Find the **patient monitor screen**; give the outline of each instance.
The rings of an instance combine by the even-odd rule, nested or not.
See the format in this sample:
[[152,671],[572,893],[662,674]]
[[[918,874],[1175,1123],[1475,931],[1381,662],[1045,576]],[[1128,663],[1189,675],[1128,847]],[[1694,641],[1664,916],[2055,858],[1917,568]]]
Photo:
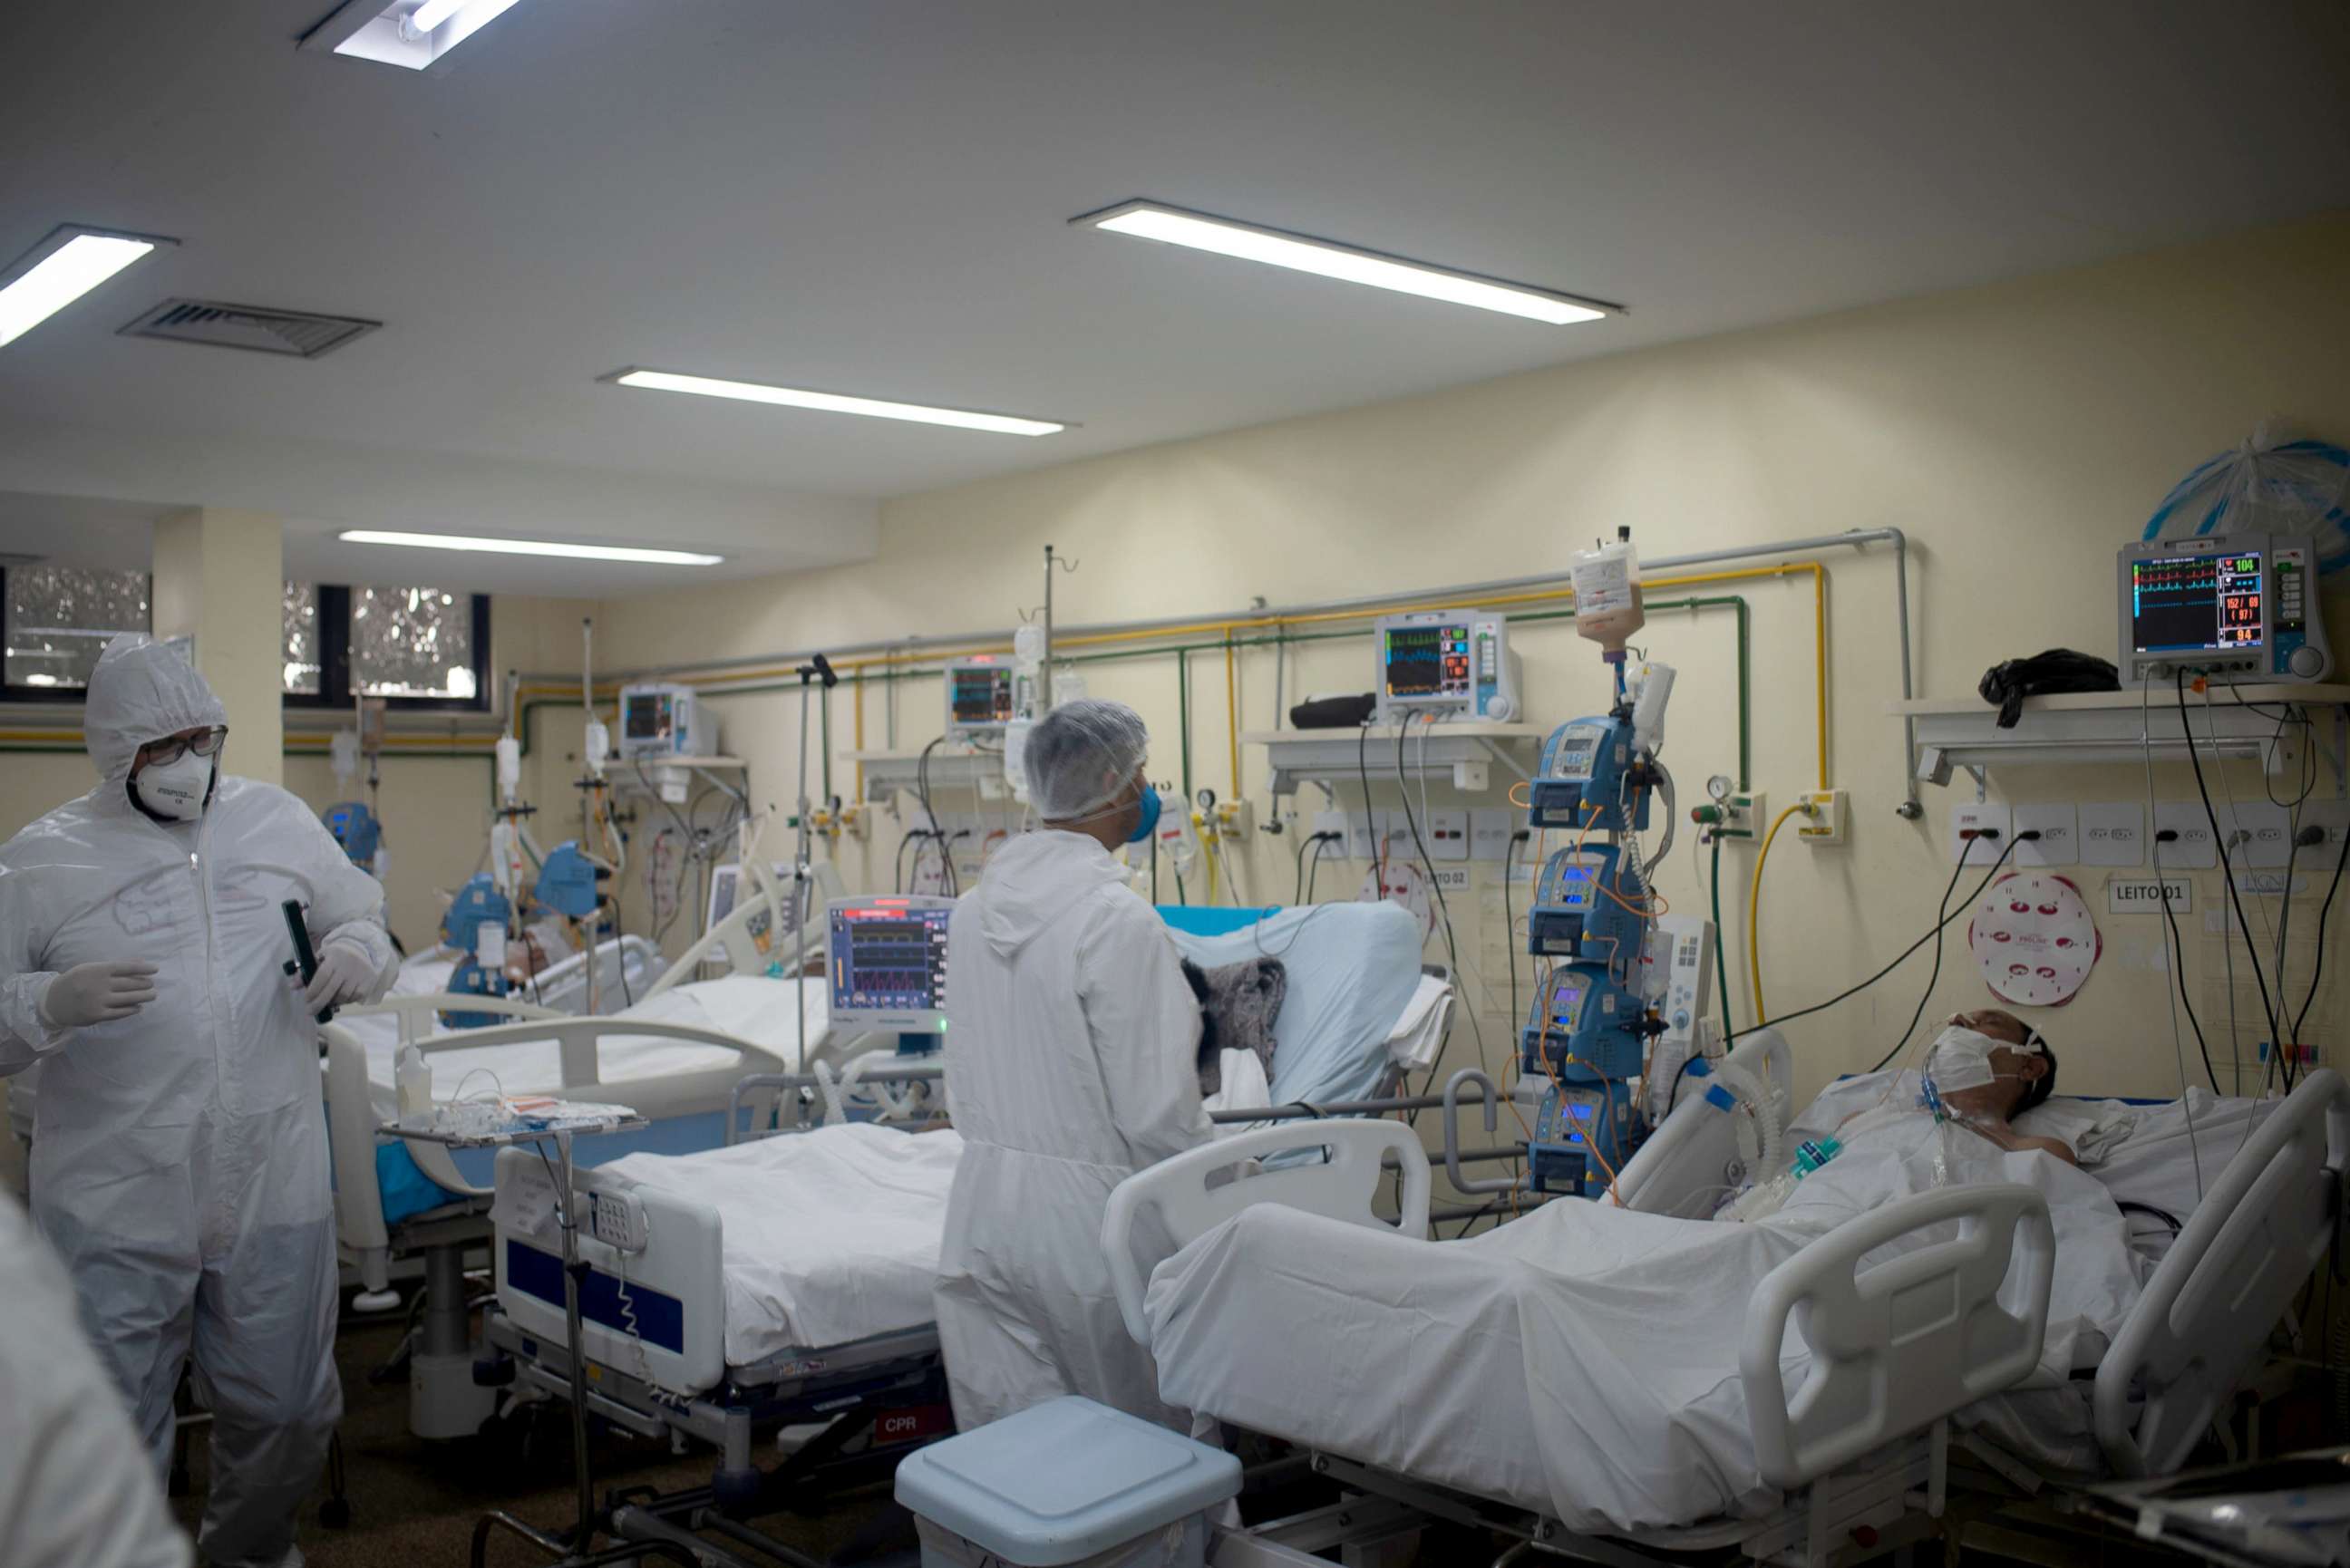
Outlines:
[[2250,652],[2260,649],[2263,635],[2262,553],[2253,551],[2224,556],[2178,556],[2136,559],[2129,562],[2133,647],[2139,652],[2216,651]]
[[1466,622],[1389,627],[1386,634],[1383,674],[1386,695],[1390,701],[1467,702],[1471,695],[1471,628]]
[[828,953],[831,1015],[835,1022],[858,1022],[915,1033],[943,1033],[948,930],[953,902],[946,899],[875,898],[842,900],[829,907]]
[[951,730],[963,732],[1002,729],[1014,715],[1014,670],[1007,664],[972,662],[950,665],[947,671],[948,722]]

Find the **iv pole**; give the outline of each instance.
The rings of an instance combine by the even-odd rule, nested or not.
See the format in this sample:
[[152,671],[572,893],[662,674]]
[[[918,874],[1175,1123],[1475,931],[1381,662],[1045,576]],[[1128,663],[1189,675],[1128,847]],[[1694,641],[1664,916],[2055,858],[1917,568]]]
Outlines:
[[[807,937],[806,925],[811,908],[809,835],[811,804],[808,793],[808,722],[812,680],[819,680],[827,691],[837,685],[837,678],[825,655],[816,652],[808,662],[797,667],[801,693],[795,823],[794,889],[795,937],[795,983],[804,989]],[[803,994],[798,1010],[798,1062],[807,1063],[806,1011]]]

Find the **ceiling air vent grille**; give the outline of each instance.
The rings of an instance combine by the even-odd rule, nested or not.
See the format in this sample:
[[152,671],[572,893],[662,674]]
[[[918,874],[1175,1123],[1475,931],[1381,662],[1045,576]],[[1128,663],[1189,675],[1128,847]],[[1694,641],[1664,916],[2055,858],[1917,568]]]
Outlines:
[[248,350],[315,359],[380,327],[380,322],[201,300],[170,298],[120,330],[122,335]]

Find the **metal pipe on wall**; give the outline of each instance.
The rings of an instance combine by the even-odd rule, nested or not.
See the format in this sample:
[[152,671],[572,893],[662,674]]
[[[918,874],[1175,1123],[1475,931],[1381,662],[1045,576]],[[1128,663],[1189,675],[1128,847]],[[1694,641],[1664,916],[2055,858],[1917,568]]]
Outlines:
[[[1209,624],[1229,627],[1355,610],[1367,614],[1400,601],[1435,599],[1468,605],[1486,597],[1534,590],[1568,582],[1568,573],[1560,571],[1428,588],[1336,597],[1275,607],[1258,607],[1221,617],[1177,616],[1056,628],[1055,632],[1072,639],[1143,633]],[[1836,548],[1862,549],[1872,544],[1889,544],[1893,548],[1902,693],[1905,700],[1914,696],[1906,534],[1898,527],[1885,526],[1647,559],[1643,572],[1670,573],[1690,567]],[[931,644],[946,649],[973,643],[1010,642],[1014,631],[1003,628],[909,639],[904,638],[836,645],[826,651],[835,659],[910,650]],[[795,662],[806,659],[808,650],[790,650],[707,660],[689,660],[621,672],[616,680],[639,680],[693,671],[712,672]],[[1905,820],[1922,815],[1915,774],[1914,720],[1905,718],[1901,771],[1905,798],[1896,810]]]

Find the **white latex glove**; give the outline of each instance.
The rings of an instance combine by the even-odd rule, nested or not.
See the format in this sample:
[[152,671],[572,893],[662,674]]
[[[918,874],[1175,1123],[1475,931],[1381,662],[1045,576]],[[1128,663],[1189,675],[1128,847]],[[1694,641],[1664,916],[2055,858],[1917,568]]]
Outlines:
[[364,1001],[377,978],[375,967],[351,945],[329,943],[319,956],[317,966],[304,992],[304,1005],[314,1013],[326,1008],[348,1005]]
[[130,1016],[156,997],[156,964],[143,961],[102,961],[78,964],[54,978],[41,997],[39,1010],[48,1023],[57,1027],[75,1027],[115,1022]]

